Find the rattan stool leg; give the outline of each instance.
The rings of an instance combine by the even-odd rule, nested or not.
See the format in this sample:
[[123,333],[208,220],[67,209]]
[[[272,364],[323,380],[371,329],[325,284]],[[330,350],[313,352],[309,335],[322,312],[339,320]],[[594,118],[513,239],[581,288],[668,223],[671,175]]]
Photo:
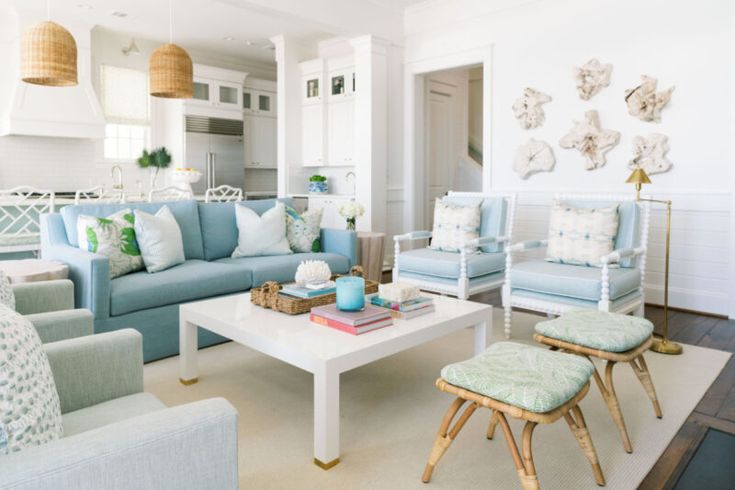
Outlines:
[[653,405],[655,414],[658,418],[662,418],[662,411],[657,396],[646,362],[642,354],[629,363],[645,390]]
[[605,376],[606,380],[604,383],[595,366],[593,373],[594,378],[602,396],[608,408],[614,422],[617,427],[626,452],[632,453],[633,449],[628,435],[627,430],[620,406],[615,391],[613,381],[613,373],[614,361],[607,361],[605,369]]
[[492,409],[492,414],[489,423],[487,431],[487,439],[493,440],[495,429],[498,423],[498,418],[497,411],[493,410]]
[[426,466],[422,476],[422,482],[427,483],[430,481],[433,470],[436,465],[451,444],[454,439],[470,417],[479,406],[475,403],[471,403],[460,416],[452,429],[449,431],[449,427],[456,414],[465,402],[463,398],[456,398],[445,414],[441,424]]
[[[523,455],[519,451],[510,427],[504,414],[496,411],[498,421],[501,426],[519,478],[523,490],[539,490],[539,483],[532,460],[531,445],[531,436],[536,423],[528,422],[524,428],[523,437]],[[530,462],[528,468],[526,465],[526,458]]]
[[596,483],[600,486],[605,486],[605,479],[599,463],[598,457],[581,410],[578,405],[571,409],[564,417],[577,441],[591,465]]

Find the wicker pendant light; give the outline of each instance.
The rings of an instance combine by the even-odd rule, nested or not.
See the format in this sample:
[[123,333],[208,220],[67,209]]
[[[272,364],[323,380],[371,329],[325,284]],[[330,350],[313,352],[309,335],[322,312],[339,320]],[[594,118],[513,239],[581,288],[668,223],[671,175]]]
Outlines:
[[182,99],[187,99],[193,97],[193,66],[191,58],[185,50],[172,43],[172,4],[169,0],[169,14],[170,42],[154,50],[149,59],[149,75],[150,95],[156,97]]
[[[77,48],[75,40],[68,30],[52,21],[47,20],[25,30],[22,37],[21,48],[21,77],[24,82],[38,85],[53,86],[72,86],[77,85]],[[47,0],[47,17],[50,18],[50,4]]]

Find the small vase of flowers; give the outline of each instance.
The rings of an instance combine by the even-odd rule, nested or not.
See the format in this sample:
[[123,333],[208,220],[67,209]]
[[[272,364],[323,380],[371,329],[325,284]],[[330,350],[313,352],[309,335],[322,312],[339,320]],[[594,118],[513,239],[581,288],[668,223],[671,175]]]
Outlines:
[[170,164],[172,159],[170,154],[164,146],[153,150],[152,151],[144,150],[141,156],[137,159],[137,163],[140,168],[148,168],[151,170],[150,183],[150,188],[152,189],[156,187],[156,181],[161,169],[167,168]]
[[324,194],[328,192],[328,188],[327,177],[321,175],[315,174],[310,177],[309,180],[308,192],[318,194]]
[[347,230],[355,231],[356,227],[356,218],[363,215],[365,211],[364,207],[360,204],[354,201],[348,201],[341,205],[339,209],[339,213],[346,219],[346,225]]

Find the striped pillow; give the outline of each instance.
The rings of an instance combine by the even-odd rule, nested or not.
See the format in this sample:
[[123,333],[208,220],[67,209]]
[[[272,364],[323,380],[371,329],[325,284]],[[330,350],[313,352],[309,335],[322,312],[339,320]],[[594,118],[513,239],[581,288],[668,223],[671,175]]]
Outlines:
[[612,252],[619,225],[619,205],[606,208],[576,208],[562,202],[555,202],[552,206],[550,215],[549,236],[546,261],[568,264],[601,267],[600,258]]
[[[479,237],[481,214],[481,200],[472,205],[463,206],[443,201],[437,197],[435,202],[433,230],[430,248],[443,251],[458,252],[468,242]],[[467,252],[476,252],[478,247],[473,247]]]

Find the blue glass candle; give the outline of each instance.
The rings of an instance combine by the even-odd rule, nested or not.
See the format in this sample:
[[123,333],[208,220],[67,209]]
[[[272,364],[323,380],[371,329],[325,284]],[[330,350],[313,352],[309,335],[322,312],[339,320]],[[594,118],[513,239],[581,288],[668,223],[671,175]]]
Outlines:
[[365,305],[365,282],[363,278],[351,276],[349,277],[341,277],[336,279],[336,305],[339,310],[346,311],[359,311],[364,309]]

